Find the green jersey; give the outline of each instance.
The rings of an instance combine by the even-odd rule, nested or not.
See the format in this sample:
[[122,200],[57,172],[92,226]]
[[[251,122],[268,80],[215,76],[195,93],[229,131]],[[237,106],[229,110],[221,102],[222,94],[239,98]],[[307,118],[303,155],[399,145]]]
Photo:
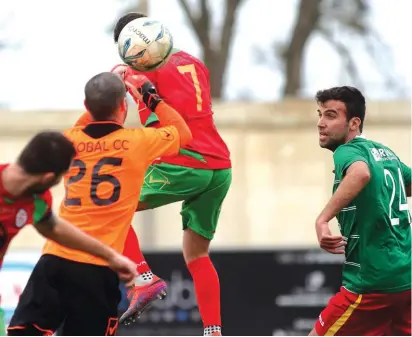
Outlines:
[[402,163],[399,159],[389,148],[360,136],[341,146],[334,152],[335,177],[333,192],[337,189],[350,165],[358,161],[363,161],[368,165],[371,175],[370,181],[353,201],[346,207],[341,210],[337,217],[342,235],[349,239],[345,250],[346,260],[343,267],[343,286],[350,291],[357,293],[387,293],[404,291],[411,288],[411,216],[408,209],[406,187],[411,184],[411,168]]

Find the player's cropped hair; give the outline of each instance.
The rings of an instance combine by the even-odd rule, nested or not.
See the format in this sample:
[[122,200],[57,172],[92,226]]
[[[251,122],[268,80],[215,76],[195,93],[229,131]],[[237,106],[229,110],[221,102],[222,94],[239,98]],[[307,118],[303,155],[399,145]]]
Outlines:
[[25,172],[32,175],[48,173],[54,173],[56,176],[65,173],[69,168],[72,160],[76,153],[75,148],[71,141],[66,138],[62,133],[53,131],[44,131],[35,135],[25,147],[19,156],[17,161],[18,165],[22,167]]
[[148,17],[145,14],[137,12],[131,12],[122,16],[117,22],[114,29],[114,33],[113,38],[114,36],[114,42],[117,43],[119,38],[119,36],[123,28],[130,22],[136,19],[144,17]]
[[365,98],[361,92],[357,88],[349,86],[343,86],[339,87],[333,87],[329,89],[323,90],[317,92],[315,98],[317,102],[323,104],[330,100],[335,100],[340,101],[344,103],[346,107],[347,113],[346,113],[348,122],[352,117],[357,117],[362,121],[359,128],[362,133],[363,126],[366,110],[366,105]]
[[110,72],[103,72],[91,78],[87,83],[85,87],[85,105],[95,121],[101,121],[110,120],[115,114],[121,103],[123,102],[126,95],[126,91],[125,86],[121,79],[116,75]]

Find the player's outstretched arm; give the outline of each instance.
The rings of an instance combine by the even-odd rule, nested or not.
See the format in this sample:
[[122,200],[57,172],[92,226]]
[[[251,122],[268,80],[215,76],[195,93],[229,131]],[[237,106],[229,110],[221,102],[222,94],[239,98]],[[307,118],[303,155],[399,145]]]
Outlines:
[[192,139],[192,135],[188,126],[180,114],[167,104],[163,100],[158,94],[156,89],[152,83],[143,75],[132,75],[128,76],[126,73],[125,82],[129,92],[133,96],[135,100],[142,100],[148,108],[153,112],[155,112],[159,120],[161,126],[174,126],[177,130],[180,136],[180,147],[187,145]]
[[47,238],[69,248],[82,251],[100,258],[108,262],[109,266],[116,272],[118,273],[120,279],[124,280],[128,286],[133,286],[134,280],[136,276],[136,264],[94,238],[88,235],[70,223],[60,218],[50,215],[44,220],[34,225],[38,232]]

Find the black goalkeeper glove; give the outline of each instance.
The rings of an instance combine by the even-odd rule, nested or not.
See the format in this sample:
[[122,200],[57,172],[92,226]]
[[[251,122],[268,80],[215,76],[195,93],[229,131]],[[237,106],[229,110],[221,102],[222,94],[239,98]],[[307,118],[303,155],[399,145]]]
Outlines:
[[159,96],[155,87],[148,79],[140,88],[138,88],[139,93],[142,95],[142,99],[145,104],[150,110],[154,112],[157,106],[163,99]]

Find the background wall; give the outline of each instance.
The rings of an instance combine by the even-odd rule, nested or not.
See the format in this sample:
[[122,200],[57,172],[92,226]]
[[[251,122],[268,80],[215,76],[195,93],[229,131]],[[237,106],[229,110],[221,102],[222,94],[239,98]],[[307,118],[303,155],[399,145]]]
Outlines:
[[[219,129],[230,148],[233,161],[233,183],[223,207],[218,229],[213,245],[220,248],[243,247],[253,248],[262,247],[283,247],[314,246],[316,242],[314,223],[316,217],[330,196],[333,177],[332,153],[319,147],[316,125],[317,119],[316,106],[313,101],[297,100],[287,100],[280,103],[269,104],[229,103],[215,104],[215,117]],[[29,111],[21,113],[1,113],[0,134],[0,162],[14,161],[16,155],[35,131],[45,128],[62,129],[72,126],[82,111]],[[389,102],[370,102],[364,129],[366,136],[390,146],[406,164],[411,165],[410,105],[407,101]],[[179,248],[181,236],[180,204],[174,204],[156,210],[135,214],[134,225],[141,237],[141,244],[147,249]],[[14,241],[10,249],[23,248],[40,248],[43,241],[29,226]],[[54,208],[58,208],[64,189],[62,185],[54,189]],[[139,126],[138,118],[130,111],[128,118],[128,126]]]

